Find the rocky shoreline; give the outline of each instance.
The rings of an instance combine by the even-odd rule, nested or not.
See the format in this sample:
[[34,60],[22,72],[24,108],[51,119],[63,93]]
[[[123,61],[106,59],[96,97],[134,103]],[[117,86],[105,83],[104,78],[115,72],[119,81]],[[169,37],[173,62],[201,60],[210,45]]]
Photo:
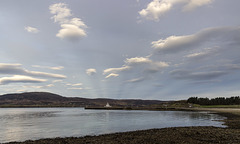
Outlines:
[[231,110],[225,111],[226,109],[221,110],[217,109],[218,110],[208,109],[197,109],[199,110],[210,111],[228,117],[224,122],[229,127],[225,128],[213,127],[209,126],[197,127],[179,127],[156,129],[144,130],[129,132],[123,132],[119,133],[107,134],[96,136],[74,137],[58,138],[42,139],[34,141],[30,140],[23,142],[11,142],[8,144],[68,144],[156,144],[160,143],[175,144],[173,143],[180,144],[190,143],[201,144],[213,143],[228,144],[240,144],[240,111],[234,112]]

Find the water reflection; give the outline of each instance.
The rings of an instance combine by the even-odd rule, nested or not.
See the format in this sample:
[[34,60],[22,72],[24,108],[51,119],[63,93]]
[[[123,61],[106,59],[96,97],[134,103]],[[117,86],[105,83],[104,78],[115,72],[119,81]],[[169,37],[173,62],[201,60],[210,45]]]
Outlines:
[[13,108],[11,109],[0,109],[0,142],[19,141],[30,139],[35,139],[51,137],[81,136],[86,135],[92,135],[115,132],[129,131],[142,129],[159,128],[167,127],[188,126],[222,126],[222,123],[218,121],[212,121],[215,120],[223,119],[223,117],[213,114],[193,112],[171,111],[117,111],[95,110],[85,110],[81,108],[24,108],[18,109]]
[[51,112],[30,112],[22,113],[8,114],[2,115],[0,118],[0,120],[9,119],[7,120],[14,119],[28,119],[35,118],[33,119],[38,118],[51,117],[55,117],[57,112],[53,112],[55,111]]

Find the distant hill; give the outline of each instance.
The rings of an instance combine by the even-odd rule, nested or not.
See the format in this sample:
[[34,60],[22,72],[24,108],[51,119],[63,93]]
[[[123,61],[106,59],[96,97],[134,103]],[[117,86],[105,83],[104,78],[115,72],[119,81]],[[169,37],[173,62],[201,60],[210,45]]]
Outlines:
[[76,97],[64,97],[56,94],[45,92],[29,92],[25,93],[20,93],[10,94],[0,95],[0,107],[102,107],[106,105],[108,102],[111,106],[116,107],[147,107],[164,103],[164,101],[154,100],[149,100],[129,99],[121,99],[123,100],[115,99],[107,99],[101,98],[95,99],[91,99]]
[[1,101],[8,100],[18,100],[22,101],[23,100],[40,101],[63,101],[67,99],[67,98],[56,94],[44,92],[26,92],[28,93],[23,93],[9,94],[1,95],[0,98]]

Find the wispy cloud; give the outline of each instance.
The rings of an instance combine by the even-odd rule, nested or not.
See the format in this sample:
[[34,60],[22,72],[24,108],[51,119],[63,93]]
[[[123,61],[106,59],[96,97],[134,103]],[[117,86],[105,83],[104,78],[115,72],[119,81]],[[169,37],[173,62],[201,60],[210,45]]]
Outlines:
[[215,47],[211,48],[205,48],[203,51],[199,52],[192,53],[185,56],[184,57],[192,61],[193,60],[202,60],[207,59],[217,54],[218,52],[218,47]]
[[139,69],[142,69],[142,72],[146,72],[153,73],[157,72],[169,66],[169,64],[165,62],[159,61],[153,61],[147,57],[135,57],[131,58],[127,58],[124,62],[125,63],[122,67],[116,68],[110,68],[106,69],[103,71],[103,75],[110,74],[104,78],[106,78],[110,77],[114,75],[118,74],[117,76],[119,76],[119,74],[118,73],[130,70],[133,70],[138,69],[138,73],[139,73]]
[[126,64],[130,65],[139,64],[152,63],[152,60],[148,59],[150,58],[144,57],[135,57],[133,58],[127,58],[125,61]]
[[63,82],[63,80],[53,80],[53,83]]
[[38,33],[40,31],[38,29],[33,27],[27,26],[24,28],[27,32],[32,33]]
[[202,1],[196,0],[188,0],[188,2],[186,2],[183,8],[183,11],[190,11],[198,7],[199,7],[210,4],[215,0],[200,0]]
[[82,86],[84,84],[80,83],[77,83],[73,84],[69,83],[65,85],[70,86],[74,86],[72,87],[77,86]]
[[117,73],[123,71],[129,70],[130,68],[130,66],[124,66],[126,65],[123,66],[119,68],[109,68],[104,70],[103,73],[104,75],[110,73]]
[[144,79],[144,77],[139,77],[141,78],[136,78],[125,81],[129,83],[134,83],[143,81]]
[[82,38],[83,37],[87,36],[86,31],[83,29],[87,28],[87,25],[79,18],[70,18],[72,15],[71,11],[67,6],[65,3],[55,3],[57,4],[50,5],[49,8],[51,14],[53,14],[55,15],[51,18],[54,19],[54,22],[58,22],[60,25],[62,29],[60,29],[56,36],[60,38],[65,39],[65,38],[72,41],[76,41]]
[[35,71],[30,71],[25,69],[21,67],[23,65],[19,64],[12,64],[4,63],[0,63],[0,74],[6,74],[23,75],[30,76],[43,77],[63,79],[67,77],[66,76],[59,74],[50,73]]
[[69,87],[66,89],[73,90],[81,90],[85,89],[83,85],[83,83],[68,83],[65,85]]
[[68,7],[67,9],[67,5],[64,3],[55,3],[57,4],[53,4],[49,6],[50,12],[52,14],[53,14],[55,15],[51,18],[54,19],[54,22],[63,23],[68,23],[69,21],[68,17],[69,18],[71,15],[72,17],[71,11]]
[[107,79],[111,77],[118,77],[119,75],[120,74],[111,73],[105,77]]
[[57,70],[61,70],[65,68],[63,66],[59,66],[53,67],[47,66],[33,65],[31,66],[33,67],[46,69]]
[[74,90],[83,90],[83,88],[81,87],[72,87],[67,89]]
[[4,77],[0,78],[0,85],[5,85],[11,83],[39,83],[47,81],[48,80],[42,79],[40,79],[27,76],[15,75],[11,77]]
[[47,88],[54,87],[54,84],[47,84],[49,85],[37,86],[32,85],[30,86],[22,86],[25,88],[30,88],[39,89],[43,89]]

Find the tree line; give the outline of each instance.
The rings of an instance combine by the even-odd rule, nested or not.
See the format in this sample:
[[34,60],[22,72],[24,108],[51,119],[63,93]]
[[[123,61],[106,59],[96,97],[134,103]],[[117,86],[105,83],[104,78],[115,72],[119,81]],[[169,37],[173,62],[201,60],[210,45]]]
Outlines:
[[239,105],[240,103],[240,98],[239,96],[235,96],[235,97],[226,98],[224,97],[220,97],[209,99],[210,98],[205,98],[191,97],[186,101],[189,103],[195,104],[206,105]]

